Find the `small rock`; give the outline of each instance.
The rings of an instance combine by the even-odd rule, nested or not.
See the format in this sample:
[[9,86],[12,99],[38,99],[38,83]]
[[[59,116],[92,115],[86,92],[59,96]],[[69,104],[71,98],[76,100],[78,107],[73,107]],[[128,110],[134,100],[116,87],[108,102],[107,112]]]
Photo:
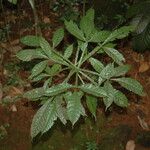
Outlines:
[[135,150],[135,141],[131,140],[127,142],[126,146],[126,150]]
[[12,105],[11,108],[12,113],[13,112],[17,112],[17,110],[16,105]]

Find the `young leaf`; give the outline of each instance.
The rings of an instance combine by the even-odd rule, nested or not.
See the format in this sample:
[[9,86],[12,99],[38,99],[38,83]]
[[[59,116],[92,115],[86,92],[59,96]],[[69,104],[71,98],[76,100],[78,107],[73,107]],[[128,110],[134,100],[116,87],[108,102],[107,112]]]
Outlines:
[[77,38],[83,41],[85,41],[85,38],[83,32],[78,28],[77,24],[76,24],[72,21],[67,22],[69,21],[65,21],[65,25],[67,30],[73,35]]
[[64,92],[73,86],[67,83],[60,83],[62,84],[55,85],[50,88],[49,88],[45,91],[45,95],[48,96],[52,96],[57,95]]
[[40,40],[40,46],[46,55],[50,58],[51,58],[51,55],[52,51],[51,53],[52,49],[49,43],[42,37],[41,36],[39,42]]
[[122,86],[128,90],[133,92],[141,96],[145,95],[144,94],[142,85],[137,81],[135,79],[122,77],[123,78],[112,79],[115,81],[116,81]]
[[90,42],[98,43],[103,42],[107,39],[110,34],[110,32],[108,31],[99,31],[95,32],[95,33],[91,35],[91,37],[89,41]]
[[52,39],[53,47],[54,48],[59,45],[62,40],[63,40],[64,36],[64,30],[65,29],[61,28],[57,30],[56,30],[54,34]]
[[67,111],[68,117],[72,124],[73,126],[76,122],[80,117],[80,115],[85,115],[85,111],[81,103],[81,99],[83,95],[84,94],[80,91],[81,92],[73,92],[75,93],[67,92],[64,96],[64,97],[67,103]]
[[126,61],[125,60],[125,59],[122,54],[118,51],[112,48],[104,47],[104,51],[115,61],[118,65],[122,65],[122,62]]
[[131,66],[129,65],[123,65],[119,66],[115,68],[114,69],[114,77],[116,77],[124,75],[130,70]]
[[88,38],[93,31],[95,27],[94,26],[94,9],[89,9],[86,13],[86,15],[81,18],[80,25],[81,30],[83,31],[87,38]]
[[128,100],[126,96],[121,92],[117,90],[116,91],[114,95],[114,103],[119,106],[122,107],[127,107],[128,105]]
[[107,95],[104,89],[98,86],[95,86],[91,84],[85,84],[81,86],[80,85],[80,89],[85,92],[94,96],[99,97],[103,97],[107,96]]
[[86,103],[88,108],[92,115],[96,118],[96,114],[97,102],[97,98],[93,96],[87,95],[86,96]]
[[28,35],[26,36],[21,38],[20,41],[21,43],[28,46],[39,47],[40,46],[39,37],[38,36]]
[[53,76],[57,74],[61,69],[61,65],[59,64],[55,64],[50,68],[48,65],[45,70],[46,72],[47,73],[51,76]]
[[72,56],[73,48],[73,44],[71,45],[69,45],[66,49],[64,53],[64,57],[67,59],[70,58],[71,54]]
[[104,67],[104,65],[98,60],[94,58],[90,58],[89,60],[92,66],[96,71],[100,73]]
[[57,118],[57,112],[56,108],[55,103],[51,101],[51,99],[47,101],[37,112],[33,119],[31,127],[31,137],[33,138],[39,134],[40,133],[42,134],[46,132],[53,126],[54,122]]
[[46,60],[47,61],[43,61],[39,63],[34,66],[31,72],[32,72],[32,73],[30,77],[32,78],[38,75],[39,74],[46,68],[48,61]]
[[37,99],[43,96],[44,96],[45,92],[44,88],[43,87],[41,88],[36,88],[25,93],[24,93],[23,97],[29,99],[29,100],[32,99]]

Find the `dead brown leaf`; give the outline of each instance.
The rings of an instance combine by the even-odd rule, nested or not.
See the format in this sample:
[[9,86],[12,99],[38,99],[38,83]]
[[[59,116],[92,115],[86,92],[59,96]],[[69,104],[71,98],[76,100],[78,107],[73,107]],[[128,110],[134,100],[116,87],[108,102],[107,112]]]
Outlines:
[[15,45],[19,44],[19,39],[16,39],[10,42],[11,45]]
[[144,118],[139,117],[141,116],[137,116],[137,117],[139,121],[139,123],[142,128],[142,129],[147,130],[149,130],[149,127],[147,123],[144,119]]
[[142,72],[140,73],[145,72],[148,70],[149,70],[150,66],[148,62],[144,61],[141,61],[140,63],[139,72]]

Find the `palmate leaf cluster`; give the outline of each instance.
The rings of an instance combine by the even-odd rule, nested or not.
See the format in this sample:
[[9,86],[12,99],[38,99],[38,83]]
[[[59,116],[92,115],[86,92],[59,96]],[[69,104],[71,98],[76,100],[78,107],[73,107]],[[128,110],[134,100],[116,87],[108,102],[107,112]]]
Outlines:
[[[30,35],[22,38],[20,42],[32,48],[23,50],[17,53],[18,58],[23,61],[30,61],[34,59],[39,59],[42,61],[33,67],[30,77],[34,82],[43,80],[44,82],[43,86],[24,93],[25,98],[35,101],[40,100],[43,104],[34,117],[32,122],[31,133],[32,138],[36,136],[40,133],[42,134],[48,131],[53,125],[58,118],[65,125],[68,119],[73,125],[79,120],[80,116],[86,116],[85,108],[87,108],[96,119],[96,112],[98,105],[98,101],[103,100],[107,110],[113,103],[121,107],[128,107],[128,100],[126,96],[114,86],[114,82],[118,83],[126,89],[131,91],[139,95],[143,95],[143,89],[140,83],[133,79],[123,76],[130,70],[130,66],[124,64],[125,60],[124,56],[112,46],[114,41],[126,37],[133,28],[132,26],[125,26],[111,32],[109,31],[99,31],[95,28],[94,21],[94,9],[89,9],[84,17],[82,17],[79,25],[72,21],[65,21],[65,28],[75,38],[75,42],[68,45],[61,52],[56,50],[57,46],[60,44],[64,37],[64,29],[62,28],[58,29],[54,34],[52,39],[52,43],[50,44],[42,37],[38,37]],[[95,58],[95,56],[103,55],[103,53],[107,54],[112,60],[112,62],[105,64],[98,59]],[[62,73],[64,77],[62,83],[55,84],[54,79],[59,77]],[[87,68],[85,64],[90,64],[91,66]]]

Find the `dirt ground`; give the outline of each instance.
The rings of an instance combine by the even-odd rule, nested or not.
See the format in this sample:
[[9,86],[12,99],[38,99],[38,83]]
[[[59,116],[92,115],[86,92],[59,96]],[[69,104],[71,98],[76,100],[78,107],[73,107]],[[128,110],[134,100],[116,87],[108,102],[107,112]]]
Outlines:
[[[120,43],[118,48],[120,52],[122,52],[126,59],[127,64],[131,64],[132,68],[128,75],[138,80],[143,85],[145,93],[146,93],[144,97],[139,97],[132,93],[125,91],[131,105],[125,110],[120,109],[114,106],[113,109],[105,113],[106,121],[102,128],[112,128],[120,124],[127,124],[132,128],[132,132],[130,138],[131,140],[135,140],[136,137],[139,132],[145,130],[149,130],[150,124],[150,55],[149,50],[141,54],[133,51],[129,42],[123,42],[125,43]],[[37,106],[23,99],[5,106],[0,105],[0,126],[8,124],[10,126],[5,128],[7,134],[0,142],[0,150],[30,150],[32,147],[30,135],[30,128],[33,116],[37,110]],[[16,51],[18,51],[21,47],[19,40],[20,36],[28,34],[32,34],[33,29],[24,29],[20,27],[20,31],[16,30],[19,25],[20,21],[18,23],[19,18],[14,14],[11,14],[9,10],[6,12],[9,22],[13,24],[13,33],[10,33],[9,42],[5,42],[1,43],[1,46],[6,49],[7,49],[4,55],[3,61],[2,65],[3,65],[15,59],[14,55]],[[42,21],[52,24],[50,30],[46,29],[42,31],[44,36],[50,38],[52,35],[53,30],[52,29],[56,27],[58,23],[54,18],[55,18],[54,14],[46,12],[42,13]],[[14,85],[9,88],[8,92],[3,95],[4,96],[10,95],[12,97],[17,94],[26,90],[26,88],[20,89],[20,86],[14,86]],[[1,71],[1,77],[0,75],[2,85],[4,84],[6,79],[5,75],[6,73],[4,68],[2,66]],[[22,71],[18,73],[21,78],[26,80],[29,74],[25,71]],[[30,11],[27,11],[21,18],[23,21],[29,15]],[[149,150],[136,144],[136,150]],[[71,137],[64,133],[64,141]],[[64,147],[58,150],[68,150],[64,142]],[[2,26],[4,20],[1,15],[0,22]],[[103,108],[100,108],[98,113],[102,112],[104,114]],[[100,142],[99,136],[98,135],[96,141]],[[10,43],[14,51],[10,48]],[[60,141],[59,136],[56,140]],[[74,142],[75,145],[79,143]]]

